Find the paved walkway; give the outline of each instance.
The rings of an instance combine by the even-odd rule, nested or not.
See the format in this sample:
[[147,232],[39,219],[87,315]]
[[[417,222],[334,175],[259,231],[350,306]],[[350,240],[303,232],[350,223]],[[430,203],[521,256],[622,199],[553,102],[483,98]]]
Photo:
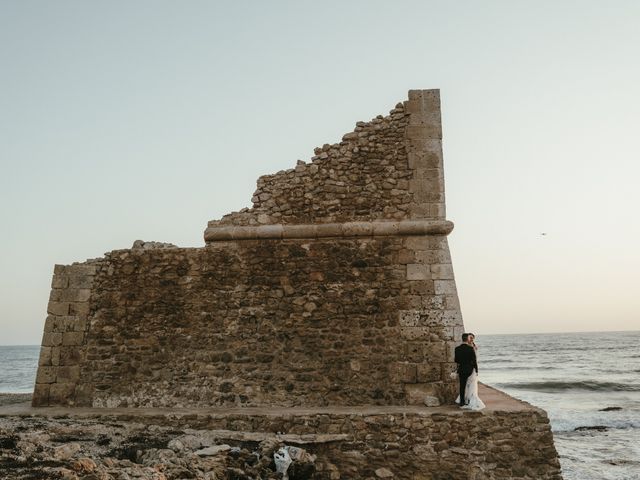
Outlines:
[[[123,416],[130,417],[158,417],[165,416],[178,417],[190,415],[211,416],[243,415],[274,416],[328,414],[347,415],[351,414],[362,415],[389,414],[460,414],[468,412],[453,405],[437,407],[413,406],[340,406],[318,407],[240,407],[178,408],[88,408],[46,407],[32,408],[29,402],[23,402],[0,406],[0,417],[13,416],[80,417]],[[495,411],[510,412],[529,410],[535,408],[524,402],[517,400],[494,388],[481,384],[478,393],[488,407],[480,412],[488,415]]]

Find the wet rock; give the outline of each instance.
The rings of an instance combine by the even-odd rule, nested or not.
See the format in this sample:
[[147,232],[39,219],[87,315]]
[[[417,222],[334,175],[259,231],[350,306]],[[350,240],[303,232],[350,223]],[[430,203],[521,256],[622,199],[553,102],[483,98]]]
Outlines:
[[595,425],[597,426],[581,426],[574,429],[574,431],[607,431],[609,427],[600,425]]

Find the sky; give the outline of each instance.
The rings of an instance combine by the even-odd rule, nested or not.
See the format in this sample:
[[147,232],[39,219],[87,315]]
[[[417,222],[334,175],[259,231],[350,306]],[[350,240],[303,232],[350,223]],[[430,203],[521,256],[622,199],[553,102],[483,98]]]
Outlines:
[[172,1],[0,0],[0,344],[38,344],[41,338],[54,264],[67,264],[131,246],[137,238],[200,247],[207,221],[248,206],[259,176],[294,166],[297,159],[309,161],[315,146],[339,141],[357,122],[387,113],[413,89],[441,88],[447,216],[456,226],[449,240],[466,329],[478,334],[622,330],[640,330],[640,244],[639,189],[640,63],[638,59],[640,3],[634,1],[408,1]]

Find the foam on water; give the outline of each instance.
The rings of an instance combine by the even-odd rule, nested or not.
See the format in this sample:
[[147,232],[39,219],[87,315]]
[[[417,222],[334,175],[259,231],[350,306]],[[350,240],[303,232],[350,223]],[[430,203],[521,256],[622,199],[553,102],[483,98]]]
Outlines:
[[548,412],[561,462],[565,480],[640,480],[640,357],[637,353],[640,340],[640,332],[605,332],[601,333],[575,333],[567,334],[478,336],[480,380],[541,408]]

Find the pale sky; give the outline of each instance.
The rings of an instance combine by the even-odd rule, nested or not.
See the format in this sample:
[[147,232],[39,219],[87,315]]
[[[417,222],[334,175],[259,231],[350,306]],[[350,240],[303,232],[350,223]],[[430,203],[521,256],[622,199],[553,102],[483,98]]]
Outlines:
[[358,122],[386,113],[412,89],[441,88],[448,218],[457,224],[449,239],[466,328],[476,334],[563,331],[640,330],[640,298],[637,278],[640,271],[640,148],[638,140],[640,123],[640,4],[636,1],[385,1],[138,1],[0,0],[0,344],[39,344],[54,266],[97,257],[110,250],[129,247],[137,239],[171,242],[183,246],[202,246],[206,221],[248,206],[258,176],[294,166],[297,159],[309,160],[315,146],[336,142]]

